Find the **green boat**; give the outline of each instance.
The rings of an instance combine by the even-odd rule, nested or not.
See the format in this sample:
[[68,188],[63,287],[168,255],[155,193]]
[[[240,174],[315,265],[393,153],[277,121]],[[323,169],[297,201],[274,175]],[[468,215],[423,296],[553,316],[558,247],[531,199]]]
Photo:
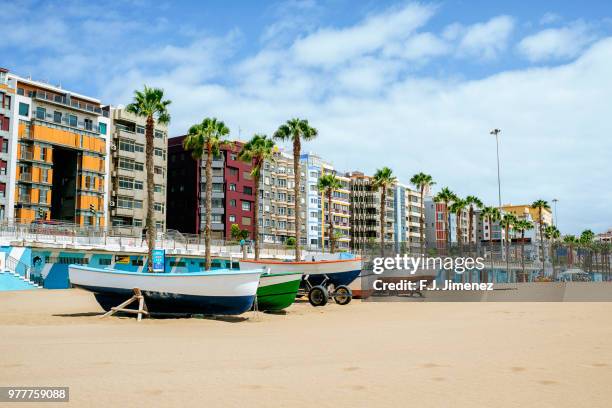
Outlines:
[[279,311],[286,308],[294,303],[302,278],[302,273],[297,272],[261,274],[259,285],[257,292],[257,306],[258,310],[267,311]]

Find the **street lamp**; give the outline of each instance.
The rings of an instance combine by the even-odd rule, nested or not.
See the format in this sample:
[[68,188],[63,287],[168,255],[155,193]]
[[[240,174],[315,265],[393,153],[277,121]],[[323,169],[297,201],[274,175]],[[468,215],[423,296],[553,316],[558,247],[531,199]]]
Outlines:
[[[496,128],[490,131],[490,135],[495,135],[496,139],[497,166],[498,190],[498,202],[500,214],[501,215],[502,208],[501,197],[500,169],[499,150],[499,133],[501,133],[501,129]],[[502,238],[501,223],[500,226],[500,250],[503,255],[503,245]],[[492,225],[491,228],[491,234],[492,232]]]
[[559,200],[555,198],[552,200],[553,204],[553,208],[554,212],[553,217],[553,223],[556,228],[557,226],[557,222],[558,218],[557,211],[557,203]]

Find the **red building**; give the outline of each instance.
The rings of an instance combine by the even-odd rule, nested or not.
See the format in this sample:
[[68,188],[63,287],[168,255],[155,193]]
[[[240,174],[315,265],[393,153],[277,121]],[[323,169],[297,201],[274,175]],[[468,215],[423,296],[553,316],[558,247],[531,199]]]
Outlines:
[[[211,217],[212,235],[214,239],[231,239],[231,225],[236,224],[242,229],[249,231],[249,237],[253,237],[254,223],[254,201],[256,190],[251,175],[252,165],[238,160],[238,154],[243,144],[235,141],[231,147],[224,147],[219,156],[212,159],[212,206]],[[205,195],[206,181],[205,160],[194,160],[189,152],[185,151],[182,146],[185,135],[169,139],[168,158],[167,219],[167,227],[186,233],[204,233],[205,223]]]

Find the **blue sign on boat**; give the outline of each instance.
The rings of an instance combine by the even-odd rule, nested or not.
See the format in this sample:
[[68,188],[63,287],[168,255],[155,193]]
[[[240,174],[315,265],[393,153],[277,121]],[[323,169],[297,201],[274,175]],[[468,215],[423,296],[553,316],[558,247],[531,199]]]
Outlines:
[[153,267],[153,272],[165,272],[165,250],[163,249],[155,249],[152,251]]

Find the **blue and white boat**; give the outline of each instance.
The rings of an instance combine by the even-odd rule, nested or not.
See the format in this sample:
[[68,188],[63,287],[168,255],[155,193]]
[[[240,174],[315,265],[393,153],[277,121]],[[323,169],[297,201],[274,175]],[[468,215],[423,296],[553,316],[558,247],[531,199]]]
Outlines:
[[205,272],[185,273],[154,273],[132,272],[75,265],[69,265],[69,277],[71,285],[93,292],[99,304],[106,310],[118,305],[132,296],[134,287],[142,291],[149,311],[155,313],[179,313],[221,315],[236,315],[244,313],[252,307],[263,269],[255,269],[240,271],[222,269]]

